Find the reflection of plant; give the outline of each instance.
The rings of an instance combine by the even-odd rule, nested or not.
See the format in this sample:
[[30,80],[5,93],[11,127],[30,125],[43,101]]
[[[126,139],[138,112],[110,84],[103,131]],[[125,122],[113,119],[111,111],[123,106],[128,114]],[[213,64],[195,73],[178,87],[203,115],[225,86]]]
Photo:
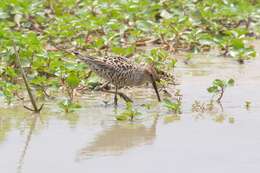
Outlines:
[[211,101],[208,103],[204,103],[196,100],[192,105],[192,112],[203,113],[209,112],[213,111],[214,107],[214,105],[213,101]]
[[212,120],[218,123],[222,123],[226,120],[228,120],[229,123],[232,124],[235,122],[235,118],[223,112],[223,107],[222,109],[221,103],[216,103],[215,101],[211,100],[209,101],[211,102],[207,102],[195,101],[192,105],[192,112],[197,114],[193,114],[193,117],[195,117],[195,119],[202,119],[208,117],[212,118]]
[[3,117],[5,116],[1,117],[0,115],[0,143],[1,145],[2,140],[3,142],[6,137],[8,132],[10,131],[11,127],[11,119],[9,118]]
[[207,89],[209,93],[213,93],[214,95],[212,96],[219,95],[217,99],[216,98],[217,102],[220,102],[224,94],[226,88],[230,86],[233,86],[235,81],[233,79],[225,80],[215,79],[210,87]]
[[168,115],[164,117],[164,122],[167,123],[171,123],[172,122],[181,120],[181,116],[177,115],[179,114],[175,114],[173,115]]
[[134,117],[135,117],[141,114],[141,113],[137,111],[137,110],[133,108],[133,106],[131,102],[127,102],[126,105],[126,107],[124,111],[118,115],[116,117],[117,120],[122,121],[128,120],[133,121]]

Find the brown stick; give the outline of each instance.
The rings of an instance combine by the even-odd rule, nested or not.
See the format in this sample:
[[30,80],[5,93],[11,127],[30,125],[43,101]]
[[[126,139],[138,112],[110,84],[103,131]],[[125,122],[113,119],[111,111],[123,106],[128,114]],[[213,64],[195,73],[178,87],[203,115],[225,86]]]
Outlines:
[[21,62],[18,51],[16,47],[15,41],[14,43],[13,41],[13,46],[16,57],[16,60],[20,69],[24,83],[26,87],[31,103],[33,107],[33,109],[31,109],[27,107],[25,107],[25,108],[34,112],[39,113],[41,110],[43,106],[42,104],[40,109],[38,109],[38,108],[35,100],[30,87],[26,76],[21,64]]

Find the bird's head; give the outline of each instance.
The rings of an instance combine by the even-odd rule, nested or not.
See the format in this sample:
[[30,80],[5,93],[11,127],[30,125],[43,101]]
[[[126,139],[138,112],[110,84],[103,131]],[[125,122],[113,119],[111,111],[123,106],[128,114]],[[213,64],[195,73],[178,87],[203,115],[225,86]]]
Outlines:
[[155,66],[150,64],[146,66],[145,69],[145,74],[147,75],[148,79],[152,84],[158,99],[158,101],[161,101],[157,86],[156,81],[158,81],[159,83],[160,80],[155,67],[153,67]]

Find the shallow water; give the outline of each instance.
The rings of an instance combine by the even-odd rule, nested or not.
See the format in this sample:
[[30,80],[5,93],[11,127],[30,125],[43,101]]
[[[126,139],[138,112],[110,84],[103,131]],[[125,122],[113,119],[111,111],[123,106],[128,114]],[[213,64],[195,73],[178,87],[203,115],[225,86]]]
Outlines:
[[[180,85],[176,87],[181,90],[183,97],[183,114],[179,117],[172,117],[170,112],[165,109],[162,104],[158,104],[152,89],[137,88],[126,93],[135,100],[134,107],[143,114],[133,122],[119,122],[115,121],[115,115],[123,111],[124,105],[123,100],[116,111],[112,105],[105,105],[103,100],[111,100],[112,96],[94,92],[86,94],[80,99],[84,107],[73,113],[65,114],[58,110],[55,103],[49,103],[45,106],[43,114],[39,116],[32,115],[19,106],[0,109],[0,167],[1,173],[13,173],[17,172],[28,173],[55,173],[88,172],[95,173],[108,172],[115,173],[128,172],[142,173],[146,172],[153,173],[161,172],[166,173],[207,172],[216,173],[231,172],[242,173],[246,172],[258,173],[260,169],[260,89],[260,57],[245,64],[241,65],[228,58],[218,57],[209,53],[194,58],[189,65],[179,63],[175,72]],[[234,78],[236,82],[234,87],[227,89],[222,102],[223,111],[217,105],[214,111],[202,114],[192,113],[191,108],[195,100],[206,102],[212,97],[205,90],[215,78]],[[147,109],[141,105],[152,102],[152,109]],[[251,101],[251,106],[248,111],[245,107],[245,101]],[[172,93],[175,89],[170,87],[168,90]],[[259,41],[255,45],[260,50]]]

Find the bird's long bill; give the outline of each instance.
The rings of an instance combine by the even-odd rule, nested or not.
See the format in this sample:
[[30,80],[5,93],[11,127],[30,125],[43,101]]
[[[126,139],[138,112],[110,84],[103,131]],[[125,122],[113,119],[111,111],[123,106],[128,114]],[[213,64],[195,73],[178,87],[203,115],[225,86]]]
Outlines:
[[157,87],[156,82],[152,75],[151,76],[152,84],[157,96],[159,103],[161,101],[159,93]]

